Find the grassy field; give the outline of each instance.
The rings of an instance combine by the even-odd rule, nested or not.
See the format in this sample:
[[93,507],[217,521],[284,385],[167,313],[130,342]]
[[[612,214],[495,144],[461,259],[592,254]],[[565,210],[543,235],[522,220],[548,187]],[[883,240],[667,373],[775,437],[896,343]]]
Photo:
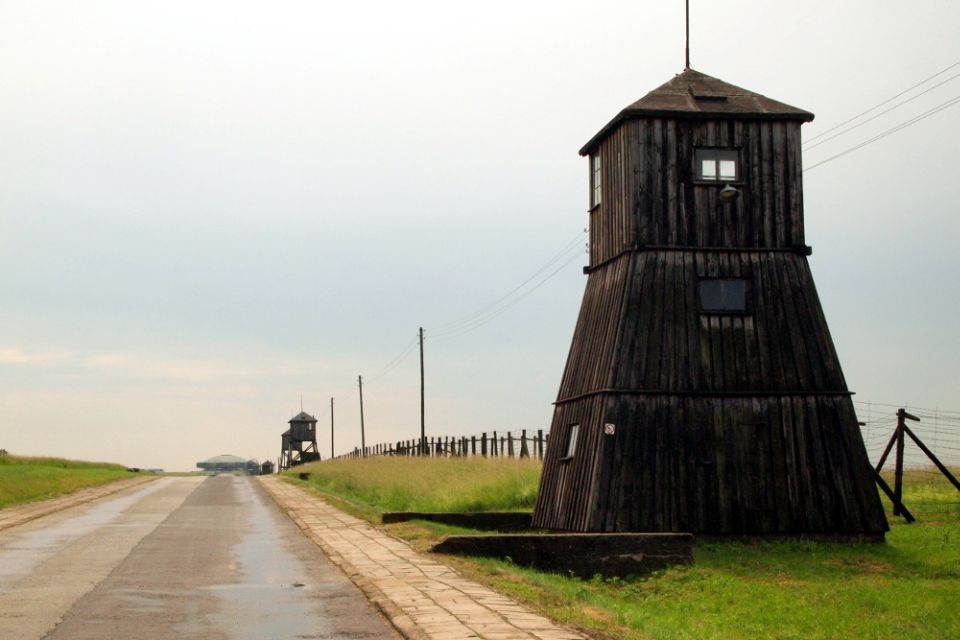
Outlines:
[[0,508],[15,504],[45,499],[125,477],[130,475],[123,466],[114,464],[76,461],[54,458],[22,457],[2,453],[0,457]]
[[[565,624],[582,629],[593,637],[626,639],[887,638],[935,639],[960,637],[960,621],[955,612],[960,598],[960,494],[939,475],[919,470],[907,474],[904,501],[919,519],[912,526],[892,517],[886,544],[839,544],[796,542],[696,544],[694,564],[627,580],[584,580],[534,571],[499,561],[444,557],[445,562]],[[518,509],[533,502],[529,491],[536,491],[537,463],[518,465],[508,461],[441,460],[428,462],[383,458],[318,464],[312,468],[311,485],[336,496],[353,512],[373,519],[380,510],[460,510],[466,504],[477,510]],[[463,531],[427,522],[390,525],[387,529],[424,551],[444,535]],[[507,500],[502,493],[510,486],[518,487],[518,499]],[[324,467],[342,479],[320,479]],[[378,501],[381,496],[389,500],[389,507]],[[492,487],[489,497],[481,487]]]
[[540,473],[540,463],[532,460],[515,460],[484,458],[450,459],[431,459],[426,463],[413,457],[377,457],[307,464],[296,468],[297,472],[310,472],[309,484],[324,492],[341,498],[376,513],[391,511],[446,512],[510,511],[533,510]]

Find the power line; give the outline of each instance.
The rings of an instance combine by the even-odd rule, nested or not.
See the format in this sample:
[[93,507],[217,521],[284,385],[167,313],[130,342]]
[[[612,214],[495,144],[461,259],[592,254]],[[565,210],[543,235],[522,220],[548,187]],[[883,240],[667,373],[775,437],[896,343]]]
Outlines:
[[418,343],[416,337],[412,342],[407,345],[393,360],[380,371],[367,379],[368,384],[383,378],[391,372],[410,356],[410,354],[413,353]]
[[560,272],[565,267],[579,257],[579,252],[578,252],[565,261],[557,268],[531,288],[509,302],[497,309],[490,312],[486,315],[478,318],[468,325],[460,328],[433,336],[432,339],[447,339],[459,336],[474,330],[488,323],[524,299]]
[[830,133],[835,130],[846,125],[871,112],[878,108],[883,106],[905,94],[954,68],[960,65],[960,60],[950,65],[944,69],[891,97],[885,100],[841,123],[811,138],[806,142],[810,142]]
[[853,152],[880,140],[881,139],[919,122],[956,104],[960,103],[960,95],[955,97],[913,118],[887,130],[873,137],[828,158],[803,169],[803,173]]
[[892,404],[890,403],[881,403],[870,401],[853,400],[853,404],[864,405],[868,405],[884,407],[897,409],[904,408],[912,412],[919,411],[943,414],[954,414],[960,416],[960,410],[951,410],[913,406],[909,403]]
[[434,331],[439,333],[452,331],[460,325],[468,324],[505,300],[521,289],[543,272],[565,256],[582,240],[586,232],[585,230],[579,232],[559,251],[525,280],[505,294],[494,300],[483,307],[451,322],[435,327]]
[[907,99],[856,124],[818,142],[813,144],[809,144],[812,139],[803,145],[803,150],[808,150],[817,147],[858,128],[922,96],[959,77],[960,74],[955,74],[949,78]]
[[[580,255],[579,246],[586,232],[580,231],[546,262],[525,280],[505,294],[481,308],[456,320],[441,326],[437,335],[431,337],[452,338],[476,329],[490,321],[518,303],[554,276],[564,267]],[[365,379],[368,385],[387,376],[408,358],[414,352],[419,338],[415,337],[377,372]],[[511,300],[509,299],[549,268],[565,257],[569,257],[561,265],[531,288]],[[334,394],[334,397],[342,400],[350,397],[358,391],[354,385],[345,389],[344,394]],[[568,256],[573,249],[578,249],[572,256]]]

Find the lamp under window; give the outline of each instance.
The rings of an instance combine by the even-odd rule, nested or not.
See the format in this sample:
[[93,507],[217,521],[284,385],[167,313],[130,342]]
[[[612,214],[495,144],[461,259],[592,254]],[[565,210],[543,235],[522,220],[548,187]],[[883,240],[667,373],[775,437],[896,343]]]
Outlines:
[[727,203],[736,201],[739,196],[739,191],[732,185],[728,183],[719,191],[718,197],[721,202]]

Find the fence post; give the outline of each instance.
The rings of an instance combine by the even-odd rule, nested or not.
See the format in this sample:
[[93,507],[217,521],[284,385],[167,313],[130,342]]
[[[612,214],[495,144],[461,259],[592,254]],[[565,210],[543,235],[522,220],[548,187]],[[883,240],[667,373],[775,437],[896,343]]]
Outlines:
[[[903,468],[904,456],[905,417],[906,411],[902,408],[897,411],[897,416],[898,420],[897,425],[896,455],[895,478],[895,483],[894,492],[899,502],[902,502]],[[896,503],[893,511],[894,515],[901,515],[901,510]]]
[[497,436],[497,432],[493,430],[492,435],[491,445],[492,449],[492,457],[498,457]]
[[536,449],[536,454],[538,458],[542,460],[544,451],[543,448],[543,430],[539,429],[537,432]]
[[487,436],[486,432],[481,434],[481,455],[486,458],[488,453],[487,444]]
[[514,442],[512,432],[508,432],[507,436],[508,448],[508,457],[513,458],[515,453],[514,448]]
[[521,437],[520,458],[529,458],[530,456],[529,449],[527,443],[527,434],[526,430],[521,430]]

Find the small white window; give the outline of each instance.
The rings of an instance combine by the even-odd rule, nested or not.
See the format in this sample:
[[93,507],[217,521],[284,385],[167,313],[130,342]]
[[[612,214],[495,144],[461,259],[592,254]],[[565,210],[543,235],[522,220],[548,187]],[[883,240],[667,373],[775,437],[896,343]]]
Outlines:
[[571,458],[575,455],[579,428],[579,424],[574,424],[570,426],[567,438],[564,458]]
[[731,182],[739,180],[738,161],[738,154],[736,150],[709,148],[700,148],[695,151],[696,175],[697,180]]
[[592,208],[600,204],[601,198],[601,161],[599,152],[591,155],[591,199],[590,204]]

